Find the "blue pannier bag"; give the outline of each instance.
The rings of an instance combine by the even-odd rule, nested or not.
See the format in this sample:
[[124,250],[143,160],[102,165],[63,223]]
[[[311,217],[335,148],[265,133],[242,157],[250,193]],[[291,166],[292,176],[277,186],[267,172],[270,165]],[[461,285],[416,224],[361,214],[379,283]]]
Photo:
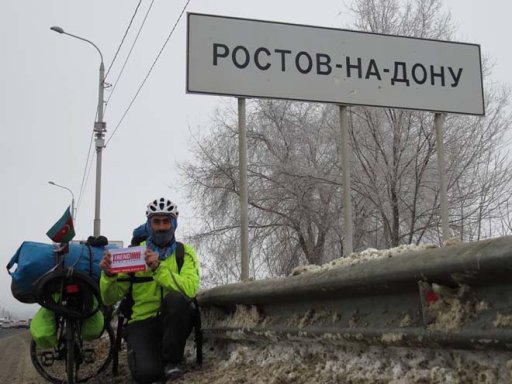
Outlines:
[[[55,245],[35,242],[25,241],[16,252],[7,265],[7,269],[12,278],[11,289],[13,296],[19,301],[25,303],[35,303],[37,302],[33,287],[33,283],[50,270],[56,266],[60,259],[65,267],[72,268],[87,274],[96,281],[99,281],[100,271],[99,262],[103,259],[104,246],[92,246],[84,244],[70,243],[68,253],[59,256],[55,251]],[[11,268],[16,264],[16,269],[11,272]]]

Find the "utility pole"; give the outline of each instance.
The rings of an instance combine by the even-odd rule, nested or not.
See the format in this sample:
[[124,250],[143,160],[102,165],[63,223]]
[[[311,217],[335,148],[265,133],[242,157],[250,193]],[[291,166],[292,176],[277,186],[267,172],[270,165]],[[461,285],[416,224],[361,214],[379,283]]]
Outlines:
[[94,125],[95,142],[97,158],[96,159],[96,178],[95,201],[95,213],[93,235],[96,237],[100,235],[100,229],[101,221],[100,217],[101,207],[101,179],[102,157],[102,151],[104,147],[104,138],[106,130],[106,124],[103,120],[104,110],[104,90],[105,86],[104,81],[104,63],[103,56],[99,48],[91,41],[81,37],[65,32],[61,27],[53,26],[50,29],[60,34],[64,34],[77,39],[87,42],[95,48],[99,54],[101,60],[99,70],[99,89],[98,96],[97,119]]
[[93,235],[96,237],[100,235],[100,228],[101,222],[100,218],[101,204],[101,181],[102,159],[102,151],[104,147],[104,138],[106,130],[106,124],[103,120],[104,94],[104,67],[103,58],[102,58],[99,71],[99,82],[98,109],[97,120],[94,126],[96,151],[97,155],[96,162],[96,177],[95,206],[94,228]]

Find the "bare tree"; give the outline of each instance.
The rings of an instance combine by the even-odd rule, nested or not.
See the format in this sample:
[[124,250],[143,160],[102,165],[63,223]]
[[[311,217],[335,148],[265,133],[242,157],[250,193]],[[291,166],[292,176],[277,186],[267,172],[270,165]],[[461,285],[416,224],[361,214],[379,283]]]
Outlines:
[[451,21],[451,14],[442,12],[442,0],[437,0],[354,0],[349,8],[355,16],[354,29],[364,31],[414,37],[451,40],[454,30]]
[[[431,113],[386,109],[354,108],[352,115],[352,138],[355,156],[358,160],[355,165],[361,172],[355,171],[355,189],[368,200],[374,212],[369,228],[380,219],[382,236],[374,236],[377,246],[389,247],[404,243],[427,241],[439,241],[439,207],[437,157]],[[494,215],[506,197],[506,192],[510,186],[511,178],[507,168],[510,162],[502,152],[502,143],[512,120],[509,112],[510,92],[486,79],[486,106],[487,116],[483,118],[467,116],[449,115],[445,125],[445,147],[447,158],[448,189],[451,209],[450,222],[452,228],[461,238],[472,239],[481,237],[481,224]],[[351,8],[356,17],[355,28],[384,33],[393,33],[423,38],[451,39],[453,32],[450,25],[450,15],[441,13],[441,0],[398,1],[394,0],[356,0]]]
[[[325,261],[325,251],[327,243],[342,241],[337,234],[340,219],[339,182],[331,178],[337,174],[335,142],[327,121],[332,121],[332,108],[324,105],[260,100],[251,102],[249,107],[248,130],[249,163],[248,170],[251,243],[253,253],[257,251],[253,268],[254,276],[261,270],[266,274],[286,274],[302,262],[319,264]],[[195,151],[199,165],[185,164],[180,167],[190,183],[190,189],[205,215],[205,226],[195,239],[208,243],[210,238],[238,240],[239,227],[237,130],[234,116],[218,111],[212,135],[196,142]],[[231,242],[232,249],[239,249]]]
[[5,308],[4,307],[0,307],[0,317],[2,317],[10,319],[17,319],[17,316],[13,315],[14,314]]

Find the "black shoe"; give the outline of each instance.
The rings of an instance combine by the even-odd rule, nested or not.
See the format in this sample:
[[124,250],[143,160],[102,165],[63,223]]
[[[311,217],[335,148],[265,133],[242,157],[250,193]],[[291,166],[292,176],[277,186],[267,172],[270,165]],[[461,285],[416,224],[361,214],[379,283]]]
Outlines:
[[183,372],[177,365],[173,364],[166,364],[164,368],[164,373],[168,383],[173,380],[177,379],[183,376]]

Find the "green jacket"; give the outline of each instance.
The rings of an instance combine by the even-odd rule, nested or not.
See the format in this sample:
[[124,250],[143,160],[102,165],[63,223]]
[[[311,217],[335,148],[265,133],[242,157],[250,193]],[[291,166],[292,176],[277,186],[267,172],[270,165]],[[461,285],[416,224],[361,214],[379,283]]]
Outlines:
[[[199,264],[193,247],[184,243],[184,261],[179,275],[175,252],[165,259],[160,261],[158,268],[153,272],[149,270],[135,273],[135,276],[153,276],[153,281],[137,283],[133,283],[132,290],[132,296],[134,301],[131,318],[129,322],[132,322],[154,317],[158,314],[162,298],[170,291],[177,291],[182,293],[191,298],[195,297],[199,286]],[[101,295],[105,305],[113,305],[124,297],[129,292],[130,281],[116,281],[120,278],[127,278],[129,275],[121,273],[109,278],[102,270],[100,281],[100,287]]]

